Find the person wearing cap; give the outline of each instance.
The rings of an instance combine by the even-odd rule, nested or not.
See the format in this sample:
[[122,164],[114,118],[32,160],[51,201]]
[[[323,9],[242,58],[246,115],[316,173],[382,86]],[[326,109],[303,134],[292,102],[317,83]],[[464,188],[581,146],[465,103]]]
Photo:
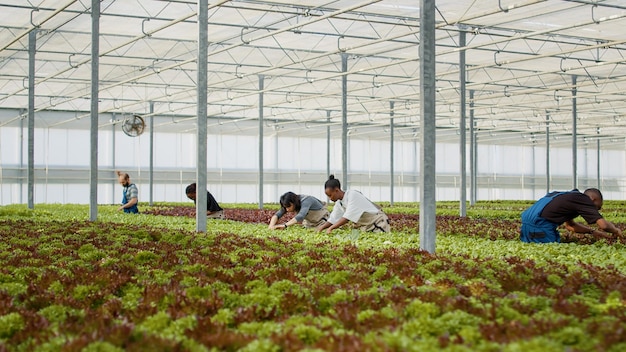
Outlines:
[[[324,203],[315,197],[308,195],[298,195],[292,192],[287,192],[280,197],[280,203],[281,209],[273,215],[268,226],[270,230],[281,229],[285,229],[289,226],[302,223],[305,228],[315,228],[326,222],[329,216],[329,212],[325,207]],[[295,216],[283,224],[276,225],[278,221],[286,212],[296,212]]]
[[119,211],[123,211],[126,213],[139,213],[138,206],[138,189],[136,185],[130,181],[130,177],[128,173],[124,173],[120,171],[117,171],[118,181],[123,187],[122,205],[118,209]]
[[341,186],[339,180],[335,179],[334,175],[330,175],[324,186],[326,195],[335,203],[330,217],[326,223],[318,226],[317,230],[321,231],[325,230],[329,234],[335,229],[340,227],[352,221],[360,230],[368,232],[390,232],[390,222],[387,216],[380,207],[369,200],[361,192],[354,190],[349,190],[345,191],[341,190]]
[[[597,188],[590,188],[581,193],[578,189],[562,192],[552,192],[547,194],[522,213],[522,224],[520,234],[520,241],[531,243],[541,243],[560,242],[560,235],[557,227],[564,223],[567,230],[578,233],[585,233],[604,238],[610,238],[609,232],[615,236],[621,236],[621,231],[612,223],[604,219],[600,213],[603,203],[602,193]],[[597,230],[574,221],[579,215],[589,224],[597,224],[599,229]]]
[[[224,212],[223,210],[210,192],[207,189],[207,218],[220,219],[224,219]],[[196,183],[192,183],[186,187],[185,192],[187,197],[192,200],[196,203]]]

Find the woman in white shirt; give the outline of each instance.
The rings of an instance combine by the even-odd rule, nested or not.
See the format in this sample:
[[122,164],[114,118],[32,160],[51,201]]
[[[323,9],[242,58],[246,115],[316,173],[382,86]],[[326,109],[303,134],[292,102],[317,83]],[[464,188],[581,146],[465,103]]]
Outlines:
[[317,228],[318,231],[326,230],[329,235],[335,229],[340,227],[351,221],[363,231],[372,232],[390,232],[390,227],[389,220],[386,214],[376,205],[364,196],[361,192],[353,190],[342,191],[339,180],[335,179],[334,175],[330,175],[324,186],[326,195],[334,202],[333,210],[328,221]]

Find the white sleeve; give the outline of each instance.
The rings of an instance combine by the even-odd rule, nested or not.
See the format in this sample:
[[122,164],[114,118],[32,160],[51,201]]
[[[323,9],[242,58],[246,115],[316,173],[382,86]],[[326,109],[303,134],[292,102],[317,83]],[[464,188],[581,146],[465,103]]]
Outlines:
[[355,223],[359,221],[364,212],[376,214],[379,210],[374,206],[372,202],[367,199],[364,195],[357,191],[348,191],[344,197],[345,201],[347,197],[346,208],[343,217]]
[[343,216],[344,214],[344,210],[342,206],[341,205],[340,201],[336,201],[334,205],[332,211],[328,220],[329,223],[334,224],[338,222]]

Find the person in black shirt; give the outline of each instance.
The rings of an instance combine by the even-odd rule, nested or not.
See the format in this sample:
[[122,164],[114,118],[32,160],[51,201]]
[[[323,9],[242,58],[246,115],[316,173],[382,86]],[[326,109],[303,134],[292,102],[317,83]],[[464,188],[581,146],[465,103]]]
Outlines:
[[[224,214],[223,210],[217,202],[211,193],[207,189],[207,217],[209,218],[224,219]],[[196,202],[196,183],[192,183],[186,187],[185,192],[187,197],[195,202]]]
[[[609,221],[605,220],[599,212],[603,204],[603,196],[597,188],[590,188],[581,193],[576,189],[564,192],[551,192],[542,198],[522,213],[522,224],[520,238],[523,242],[545,243],[550,242],[560,242],[560,236],[557,227],[564,223],[567,230],[574,232],[592,234],[599,237],[610,238],[606,232],[621,236],[621,230]],[[600,230],[595,230],[572,220],[579,216],[583,217],[588,224],[597,224]]]

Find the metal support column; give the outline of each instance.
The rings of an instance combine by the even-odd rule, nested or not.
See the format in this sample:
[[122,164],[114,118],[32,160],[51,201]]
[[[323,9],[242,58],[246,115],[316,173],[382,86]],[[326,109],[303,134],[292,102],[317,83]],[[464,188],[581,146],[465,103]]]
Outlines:
[[470,206],[476,205],[477,197],[477,144],[475,127],[474,110],[474,90],[469,90],[470,105],[470,117],[469,121],[470,127],[469,126],[470,138]]
[[[280,172],[281,174],[280,165],[280,158],[279,139],[280,141],[279,135],[279,131],[277,128],[274,133],[274,146],[273,150],[274,160],[274,170],[273,172],[278,183],[280,182]],[[274,187],[273,199],[280,199],[280,188],[278,184]],[[274,122],[276,124],[279,122],[275,119]],[[297,169],[300,170],[300,164]],[[274,125],[275,129],[278,125]]]
[[[20,131],[19,146],[19,202],[20,204],[24,203],[23,195],[24,181],[23,183],[24,165],[24,119],[20,118],[20,124],[19,131]],[[20,109],[20,115],[22,118],[25,112]]]
[[326,140],[326,176],[327,178],[330,174],[331,170],[330,164],[331,166],[331,130],[330,126],[331,118],[331,111],[327,109],[326,113],[327,117]]
[[150,143],[149,152],[149,205],[152,206],[154,205],[154,199],[153,195],[154,191],[154,115],[153,117],[154,109],[154,102],[151,101],[149,104],[150,122],[150,138],[149,145]]
[[198,0],[198,41],[197,74],[197,138],[198,148],[197,152],[196,189],[196,232],[206,232],[207,226],[207,194],[206,190],[207,182],[207,101],[208,79],[207,75],[208,69],[208,0]]
[[549,193],[551,188],[551,181],[550,160],[550,122],[549,124],[550,118],[550,114],[546,112],[546,193]]
[[342,184],[344,189],[348,189],[348,133],[347,110],[347,75],[346,73],[348,69],[347,61],[348,55],[345,53],[341,53],[341,61],[342,73],[344,73],[342,76],[342,144],[342,172],[343,180]]
[[[466,142],[466,50],[462,49],[459,53],[460,79],[460,126],[459,124],[460,135],[460,205],[459,213],[461,217],[466,217],[467,213],[466,207],[467,195],[467,158],[466,153],[467,149]],[[459,47],[464,48],[466,45],[466,33],[464,28],[462,26],[459,36]]]
[[[116,167],[116,113],[112,111],[111,124],[111,168],[115,173]],[[117,181],[117,177],[113,176],[112,179],[112,204],[115,204],[116,187],[118,183]]]
[[577,188],[577,97],[577,76],[573,74],[572,79],[572,168],[573,184],[572,188],[575,189]]
[[420,112],[421,126],[420,149],[420,183],[421,187],[420,196],[420,216],[419,220],[420,248],[431,253],[435,253],[436,233],[436,151],[436,115],[435,102],[436,96],[435,91],[436,85],[435,76],[436,72],[435,51],[435,0],[420,0],[420,43],[419,47],[420,69]]
[[393,206],[394,204],[394,178],[395,180],[394,171],[395,166],[394,163],[394,106],[394,101],[390,101],[390,205]]
[[27,200],[29,209],[34,209],[34,141],[35,119],[35,67],[36,41],[37,29],[33,29],[29,34],[29,39],[28,46],[29,50],[28,71],[28,121],[27,125],[28,131],[28,154],[27,158],[28,162],[27,181]]
[[98,137],[99,111],[99,55],[100,13],[100,0],[91,0],[92,9],[91,14],[92,19],[91,52],[91,82],[90,141],[90,196],[89,221],[96,221],[98,212],[97,206],[98,196]]
[[601,158],[601,154],[600,149],[601,145],[600,136],[600,128],[598,127],[596,131],[598,136],[597,137],[597,165],[597,188],[601,190],[601,172],[600,168],[601,162],[600,164]]
[[263,209],[264,205],[263,197],[264,177],[263,157],[264,155],[263,148],[264,144],[263,141],[264,133],[263,129],[264,125],[264,107],[263,109],[264,101],[264,75],[258,75],[259,85],[259,144],[258,148],[259,152],[258,159],[259,157],[259,201],[258,205],[259,209]]

